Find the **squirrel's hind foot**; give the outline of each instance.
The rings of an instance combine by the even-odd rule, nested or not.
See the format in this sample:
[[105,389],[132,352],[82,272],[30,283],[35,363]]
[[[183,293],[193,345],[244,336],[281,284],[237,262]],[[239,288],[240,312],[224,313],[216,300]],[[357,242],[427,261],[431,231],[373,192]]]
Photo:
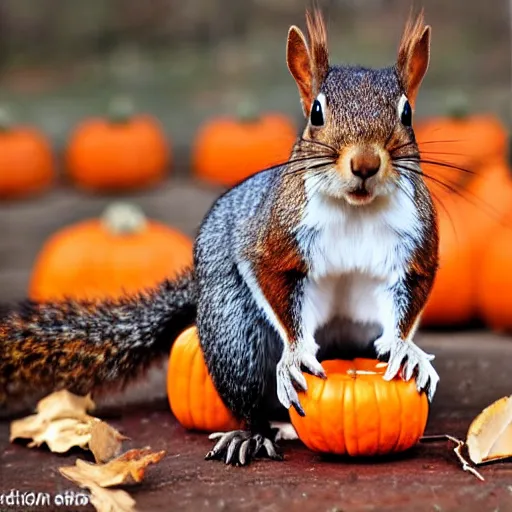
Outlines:
[[210,434],[209,439],[214,440],[218,440],[214,447],[205,457],[206,460],[218,460],[237,466],[243,466],[249,464],[252,459],[258,457],[264,457],[280,461],[284,458],[273,441],[259,433],[253,433],[243,430],[236,430],[229,432],[221,432]]

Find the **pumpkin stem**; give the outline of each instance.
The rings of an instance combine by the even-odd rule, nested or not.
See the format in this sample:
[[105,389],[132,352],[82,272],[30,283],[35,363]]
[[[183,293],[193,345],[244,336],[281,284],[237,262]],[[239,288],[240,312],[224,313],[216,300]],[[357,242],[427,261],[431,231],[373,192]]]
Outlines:
[[117,235],[125,235],[138,233],[146,228],[147,220],[144,214],[140,208],[134,204],[123,202],[114,202],[106,208],[102,216],[102,223],[109,233]]
[[0,132],[5,132],[9,131],[12,127],[13,123],[12,117],[9,112],[7,108],[3,106],[0,106]]
[[237,118],[240,122],[245,123],[252,123],[256,122],[259,118],[259,114],[258,110],[254,102],[247,100],[239,103],[237,107]]
[[469,115],[470,107],[469,101],[467,95],[463,94],[461,91],[448,97],[446,101],[446,107],[447,115],[452,118],[458,120],[465,119]]
[[130,97],[124,96],[113,97],[108,106],[107,115],[109,120],[113,123],[120,124],[128,122],[133,116],[135,112],[135,106],[133,102]]

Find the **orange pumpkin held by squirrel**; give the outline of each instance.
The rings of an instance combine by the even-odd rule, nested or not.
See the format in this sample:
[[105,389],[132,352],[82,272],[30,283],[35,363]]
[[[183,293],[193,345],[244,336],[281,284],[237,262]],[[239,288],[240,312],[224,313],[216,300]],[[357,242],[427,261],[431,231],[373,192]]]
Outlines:
[[265,168],[282,163],[288,160],[294,143],[296,139],[296,129],[292,121],[284,114],[273,112],[269,112],[258,115],[251,104],[245,103],[239,106],[239,111],[236,117],[223,117],[215,118],[205,123],[197,134],[193,149],[194,170],[195,176],[203,180],[226,186],[230,186]]
[[54,160],[50,143],[44,134],[36,128],[31,126],[17,126],[13,124],[8,112],[5,108],[0,107],[0,198],[5,199],[21,198],[39,193],[47,189],[52,183],[55,177]]
[[192,242],[186,235],[160,222],[146,219],[140,209],[128,203],[113,203],[106,210],[101,219],[90,219],[69,226],[57,232],[47,241],[37,257],[31,278],[29,294],[32,300],[46,301],[66,298],[89,299],[117,298],[127,294],[134,294],[154,286],[164,279],[174,277],[192,262]]
[[365,359],[356,359],[352,361],[332,360],[322,362],[327,375],[326,380],[304,373],[308,386],[308,391],[300,395],[301,404],[306,414],[302,418],[294,409],[290,410],[291,419],[299,437],[310,449],[321,452],[355,456],[375,456],[404,451],[415,445],[424,433],[428,416],[429,405],[426,395],[417,391],[414,381],[404,381],[400,376],[388,382],[383,379],[386,365],[375,360]]
[[116,98],[110,103],[108,117],[87,119],[77,126],[72,134],[67,147],[66,158],[68,174],[76,185],[88,190],[113,192],[148,187],[162,180],[166,174],[171,163],[171,147],[158,121],[150,115],[135,114],[133,104],[127,98]]

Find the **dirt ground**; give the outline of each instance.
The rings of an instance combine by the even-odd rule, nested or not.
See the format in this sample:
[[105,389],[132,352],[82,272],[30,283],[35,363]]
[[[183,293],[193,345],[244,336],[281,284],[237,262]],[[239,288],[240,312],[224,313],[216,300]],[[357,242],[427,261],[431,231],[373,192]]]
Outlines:
[[[352,460],[323,457],[308,450],[297,441],[284,444],[285,458],[284,462],[257,461],[248,467],[236,468],[202,459],[212,444],[205,434],[186,432],[176,421],[168,410],[134,408],[119,417],[111,417],[108,421],[133,439],[127,445],[137,447],[149,445],[156,450],[166,449],[167,454],[161,463],[149,470],[147,480],[140,486],[130,490],[140,511],[200,511],[204,510],[233,511],[263,511],[298,510],[302,512],[409,511],[427,512],[472,511],[512,511],[512,465],[503,463],[483,468],[484,482],[480,482],[471,474],[463,472],[447,442],[423,443],[405,454],[396,457],[367,460]],[[76,489],[58,473],[58,467],[73,464],[78,453],[60,456],[41,450],[30,450],[20,445],[8,445],[7,440],[7,423],[0,425],[0,448],[2,452],[2,493],[14,489],[24,492],[48,492],[51,496]],[[450,420],[437,418],[428,428],[429,433],[447,432],[464,437],[469,419]],[[93,510],[91,506],[72,508],[68,510]],[[1,505],[0,510],[17,510]]]

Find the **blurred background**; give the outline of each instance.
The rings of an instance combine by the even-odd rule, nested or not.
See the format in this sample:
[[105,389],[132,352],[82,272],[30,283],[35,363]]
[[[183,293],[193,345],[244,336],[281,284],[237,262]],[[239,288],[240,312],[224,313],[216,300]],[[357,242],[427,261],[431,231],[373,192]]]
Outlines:
[[[206,122],[219,116],[235,114],[243,103],[255,112],[273,111],[284,114],[298,131],[303,121],[297,91],[285,64],[285,41],[288,28],[292,23],[304,27],[304,1],[294,0],[86,0],[0,0],[0,102],[11,122],[31,125],[48,139],[53,153],[57,178],[44,192],[21,199],[6,197],[0,203],[0,301],[25,297],[36,257],[48,237],[64,226],[83,219],[100,215],[112,198],[121,196],[142,207],[146,215],[192,236],[203,215],[223,188],[223,183],[207,183],[192,177],[196,135]],[[472,112],[491,113],[507,127],[511,125],[511,41],[507,0],[478,1],[474,0],[424,0],[426,19],[433,26],[432,61],[417,107],[417,118],[445,114],[448,100],[455,93],[463,92]],[[156,186],[94,192],[76,186],[66,176],[66,153],[74,128],[91,116],[105,116],[111,99],[121,96],[131,100],[137,111],[155,116],[173,152],[166,178]],[[333,63],[357,63],[370,66],[391,65],[411,2],[403,0],[319,0],[328,22],[331,59]],[[0,170],[4,174],[19,172],[6,164]]]

